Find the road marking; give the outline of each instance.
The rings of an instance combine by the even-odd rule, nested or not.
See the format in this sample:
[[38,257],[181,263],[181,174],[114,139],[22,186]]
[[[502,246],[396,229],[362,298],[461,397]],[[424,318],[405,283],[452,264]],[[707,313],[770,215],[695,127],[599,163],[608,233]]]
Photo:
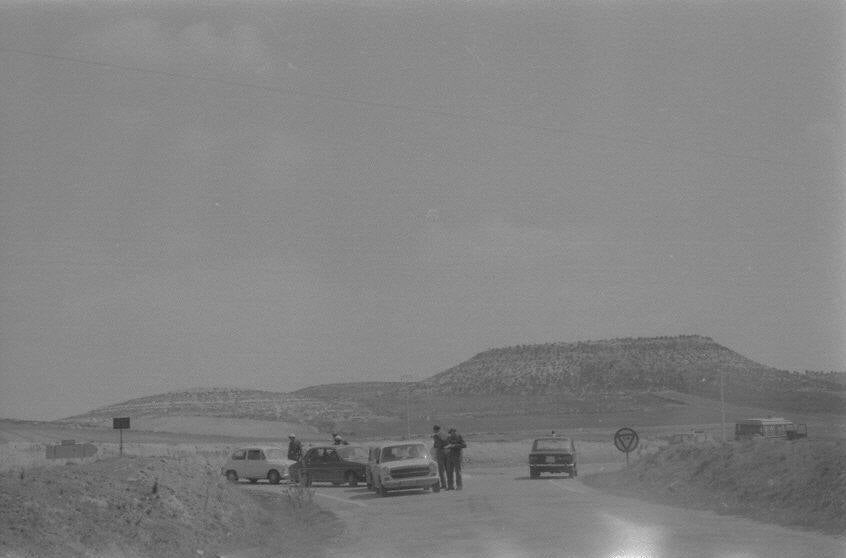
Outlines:
[[367,507],[367,503],[358,502],[347,499],[322,493],[318,491],[315,495],[319,496],[339,501],[345,503],[353,504],[362,507]]

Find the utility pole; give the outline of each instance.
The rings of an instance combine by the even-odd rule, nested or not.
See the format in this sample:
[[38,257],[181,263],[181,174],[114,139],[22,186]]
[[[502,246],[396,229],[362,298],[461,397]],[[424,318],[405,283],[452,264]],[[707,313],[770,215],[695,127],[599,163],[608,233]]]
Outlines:
[[405,383],[405,393],[406,427],[406,440],[410,439],[410,399],[409,401],[410,390],[411,374],[405,374],[401,376],[401,380]]
[[722,442],[725,443],[726,441],[726,435],[725,412],[725,402],[724,395],[725,371],[721,368],[720,375],[720,390],[721,412],[721,420],[722,438]]

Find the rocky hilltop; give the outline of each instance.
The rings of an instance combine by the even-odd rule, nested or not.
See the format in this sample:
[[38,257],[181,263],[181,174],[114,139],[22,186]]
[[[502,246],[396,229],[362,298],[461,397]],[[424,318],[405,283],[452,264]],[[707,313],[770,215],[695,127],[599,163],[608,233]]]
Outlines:
[[818,378],[780,370],[757,363],[719,344],[707,337],[692,335],[674,337],[630,338],[596,341],[515,346],[488,350],[427,380],[437,390],[455,393],[484,394],[502,393],[541,394],[566,391],[579,396],[597,393],[668,390],[706,396],[719,394],[721,377],[726,391],[738,396],[777,391],[825,391],[838,389],[835,383]]

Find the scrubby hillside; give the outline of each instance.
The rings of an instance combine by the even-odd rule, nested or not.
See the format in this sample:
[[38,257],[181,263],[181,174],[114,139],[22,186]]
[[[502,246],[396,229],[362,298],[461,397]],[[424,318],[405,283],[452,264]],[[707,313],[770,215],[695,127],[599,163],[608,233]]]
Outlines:
[[194,416],[247,419],[282,422],[298,422],[316,425],[329,424],[355,417],[373,418],[373,411],[351,400],[340,401],[328,406],[325,400],[291,394],[258,390],[245,390],[230,388],[209,388],[173,392],[134,399],[100,408],[85,414],[69,418],[76,421],[99,422],[108,421],[117,416],[145,417]]
[[[280,487],[277,493],[260,498],[225,482],[217,469],[218,458],[206,460],[199,456],[171,457],[112,457],[88,463],[22,469],[0,473],[0,556],[38,558],[49,556],[76,557],[170,557],[236,555],[250,549],[249,556],[321,556],[320,544],[338,532],[338,524],[332,516],[310,505],[304,506],[296,488]],[[320,521],[311,521],[319,514]]]
[[826,375],[792,373],[761,365],[703,336],[679,336],[529,345],[492,349],[420,382],[351,382],[313,386],[289,393],[233,389],[197,389],[135,399],[99,409],[72,419],[79,421],[104,424],[116,416],[128,416],[151,429],[160,429],[156,421],[189,416],[262,420],[288,430],[287,422],[324,432],[336,430],[353,436],[380,436],[425,431],[430,420],[454,421],[471,427],[513,430],[533,425],[535,417],[550,417],[554,424],[565,413],[569,424],[589,416],[591,422],[601,422],[601,415],[613,414],[613,420],[657,422],[662,417],[684,424],[715,421],[715,407],[710,405],[707,417],[688,402],[719,399],[721,378],[726,401],[742,416],[754,412],[846,414],[846,387]]
[[517,346],[488,350],[423,382],[439,392],[459,394],[529,394],[568,393],[578,399],[591,398],[592,394],[670,390],[708,397],[719,397],[721,375],[726,399],[737,403],[771,405],[775,401],[785,410],[802,410],[813,408],[819,411],[843,412],[842,386],[824,379],[780,370],[756,363],[704,336],[679,336]]
[[807,440],[792,442],[760,440],[756,442],[721,444],[681,444],[669,446],[658,452],[645,453],[629,467],[619,472],[601,474],[583,479],[589,484],[623,494],[688,507],[712,510],[719,513],[742,515],[769,522],[816,529],[835,534],[846,534],[846,450],[841,442],[818,442]]

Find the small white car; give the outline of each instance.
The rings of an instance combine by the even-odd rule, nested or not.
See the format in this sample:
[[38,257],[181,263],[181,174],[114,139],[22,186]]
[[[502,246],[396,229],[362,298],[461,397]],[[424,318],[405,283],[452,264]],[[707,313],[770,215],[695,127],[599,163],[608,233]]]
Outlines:
[[240,479],[246,479],[255,484],[260,479],[265,479],[272,484],[277,484],[282,480],[289,479],[289,467],[297,462],[287,459],[287,450],[278,447],[268,446],[254,446],[237,449],[233,452],[221,469],[221,473],[231,482],[236,482]]
[[424,443],[420,442],[390,442],[381,444],[370,452],[370,459],[371,483],[376,492],[382,496],[386,496],[389,490],[416,489],[439,491],[440,487],[437,464]]

